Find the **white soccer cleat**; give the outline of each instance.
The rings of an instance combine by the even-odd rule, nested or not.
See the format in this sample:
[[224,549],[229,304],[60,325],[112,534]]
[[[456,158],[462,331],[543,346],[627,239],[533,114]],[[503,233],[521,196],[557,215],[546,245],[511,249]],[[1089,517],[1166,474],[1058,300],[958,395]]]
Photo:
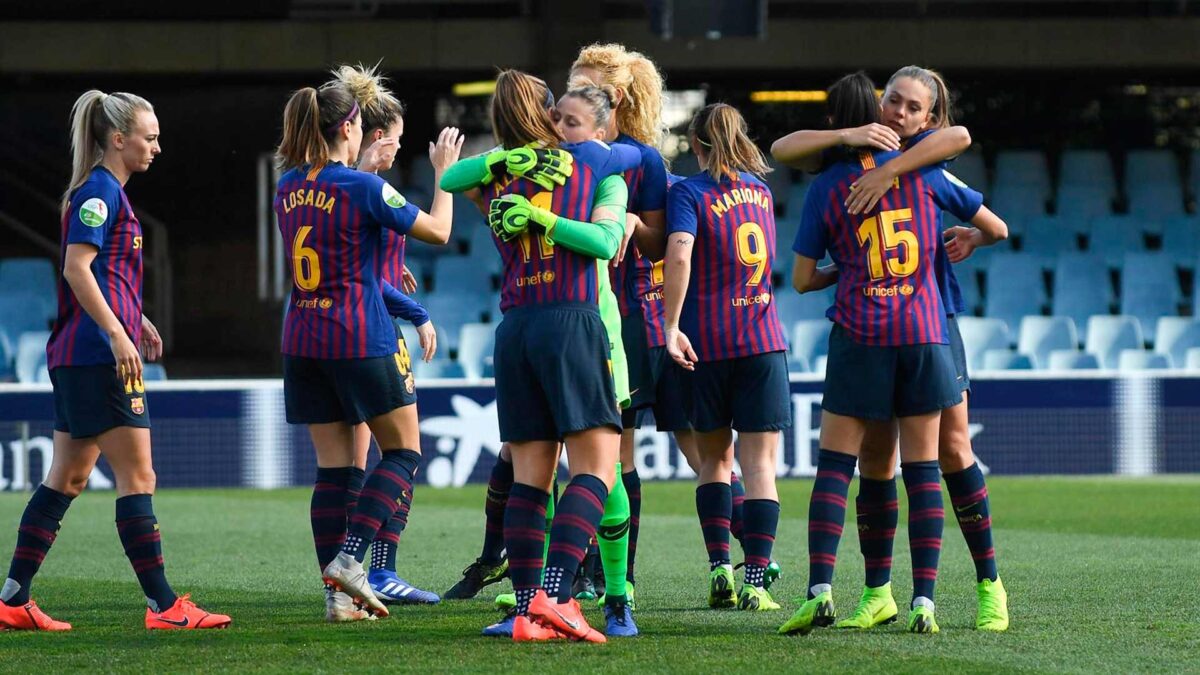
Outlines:
[[325,589],[326,601],[326,609],[325,620],[332,623],[351,622],[365,620],[375,620],[375,616],[363,609],[348,595],[340,591],[335,590],[328,585]]
[[368,575],[361,562],[357,561],[354,557],[344,552],[340,552],[329,564],[323,572],[324,580],[336,589],[363,603],[376,615],[382,617],[389,616],[388,608],[375,596],[369,585]]

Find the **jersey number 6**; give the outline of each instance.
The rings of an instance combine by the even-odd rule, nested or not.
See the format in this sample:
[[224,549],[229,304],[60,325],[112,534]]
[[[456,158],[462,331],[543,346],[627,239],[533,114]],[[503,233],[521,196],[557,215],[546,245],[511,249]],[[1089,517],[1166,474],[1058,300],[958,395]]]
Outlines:
[[316,250],[310,247],[305,247],[304,242],[313,226],[303,226],[298,229],[294,238],[292,251],[294,280],[295,286],[302,291],[311,292],[318,288],[321,277],[321,270],[319,258]]
[[[898,209],[880,212],[878,216],[866,219],[857,229],[857,235],[860,246],[867,246],[870,275],[872,279],[879,280],[885,278],[885,261],[887,273],[894,277],[906,277],[912,275],[919,267],[919,253],[917,236],[914,232],[896,229],[895,224],[912,220],[912,209]],[[885,260],[885,251],[894,251],[903,247],[903,254]]]

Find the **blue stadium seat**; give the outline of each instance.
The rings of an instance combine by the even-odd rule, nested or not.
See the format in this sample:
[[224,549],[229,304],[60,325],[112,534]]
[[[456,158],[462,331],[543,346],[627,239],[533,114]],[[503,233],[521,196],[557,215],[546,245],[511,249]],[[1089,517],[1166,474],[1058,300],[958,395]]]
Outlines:
[[1166,219],[1184,215],[1184,191],[1180,184],[1152,183],[1129,186],[1127,190],[1129,201],[1129,212],[1131,216],[1142,218],[1146,231],[1155,231],[1160,228],[1155,224]]
[[491,230],[487,225],[483,225],[476,227],[472,226],[469,231],[468,244],[468,253],[472,259],[480,261],[486,258],[499,258],[492,234]]
[[[413,350],[420,354],[419,337],[416,328],[407,322],[401,322],[400,327],[402,336],[403,336],[407,347],[413,360],[417,360],[419,356],[413,355]],[[442,356],[445,345],[439,346],[438,356]]]
[[1180,185],[1180,173],[1177,160],[1170,150],[1164,149],[1142,149],[1130,151],[1126,156],[1125,175],[1126,187],[1142,184],[1167,184]]
[[502,299],[501,293],[497,292],[492,295],[486,310],[488,318],[488,323],[495,324],[499,323],[503,317],[500,309],[501,297]]
[[433,282],[434,290],[438,292],[489,293],[493,290],[493,282],[492,273],[485,261],[498,257],[493,255],[488,258],[477,259],[473,256],[456,256],[438,258],[434,264],[434,277]]
[[790,270],[794,254],[792,249],[799,226],[799,216],[787,216],[789,217],[776,219],[776,233],[775,258],[773,262],[773,269],[778,272],[786,266]]
[[413,373],[415,378],[420,379],[455,378],[465,378],[465,371],[459,363],[446,359],[436,359],[428,363],[414,358],[413,363]]
[[1200,347],[1193,347],[1195,348],[1188,349],[1186,353],[1184,367],[1189,370],[1200,370]]
[[43,319],[47,321],[53,320],[57,309],[56,282],[57,272],[54,262],[48,258],[0,258],[0,288],[9,293],[30,293],[39,300]]
[[787,354],[787,365],[789,373],[806,373],[810,372],[810,365],[806,360],[791,353]]
[[1020,184],[999,185],[987,197],[987,206],[1009,224],[1010,230],[1013,234],[1020,234],[1024,232],[1024,224],[1035,217],[1045,215],[1045,198],[1032,186]]
[[1076,231],[1083,232],[1088,219],[1112,214],[1113,199],[1111,190],[1093,185],[1064,185],[1059,189],[1056,199],[1056,212],[1061,216],[1069,218],[1082,227]]
[[[789,189],[786,195],[786,209],[785,213],[787,218],[798,221],[803,211],[803,205],[807,195],[811,182],[804,182],[802,183],[794,183]],[[776,197],[777,201],[780,197]]]
[[828,342],[833,323],[827,319],[810,319],[796,322],[792,327],[791,351],[789,358],[798,360],[807,365],[815,362],[816,358],[828,353]]
[[826,310],[833,304],[833,288],[803,294],[799,294],[790,288],[777,289],[773,299],[781,322],[783,326],[791,326],[800,321],[810,319],[824,319]]
[[38,369],[46,369],[46,346],[50,336],[50,331],[33,331],[22,333],[19,338],[17,344],[15,363],[16,378],[18,382],[31,383],[36,382]]
[[983,355],[982,370],[1033,370],[1033,363],[1029,356],[1007,349],[993,349],[986,351]]
[[978,279],[977,271],[973,268],[969,267],[964,268],[960,265],[956,265],[953,269],[964,301],[966,305],[966,314],[975,315],[982,303],[982,295]]
[[428,158],[422,154],[418,154],[413,160],[409,168],[408,177],[406,184],[427,190],[431,190],[434,183],[434,168]]
[[1120,267],[1127,252],[1145,250],[1141,221],[1127,216],[1110,216],[1098,218],[1092,221],[1089,237],[1088,251],[1101,256],[1109,268]]
[[1065,150],[1061,157],[1059,180],[1060,192],[1063,187],[1072,186],[1092,186],[1105,191],[1110,197],[1117,191],[1114,170],[1110,157],[1104,150]]
[[811,365],[811,372],[824,377],[826,372],[828,358],[827,355],[823,355],[816,358],[816,359]]
[[1200,257],[1200,217],[1194,216],[1183,216],[1165,220],[1163,224],[1162,250],[1171,256],[1176,266],[1190,269],[1195,268],[1197,257]]
[[988,268],[984,316],[1003,320],[1010,329],[1015,331],[1022,317],[1026,315],[1040,315],[1046,296],[1042,275],[1041,263],[1038,257],[1030,254],[1012,253],[997,253],[991,259]]
[[1080,342],[1086,341],[1086,328],[1089,316],[1109,314],[1114,297],[1107,268],[1102,258],[1092,253],[1073,253],[1060,256],[1055,267],[1052,315],[1070,317],[1078,330]]
[[969,151],[953,160],[948,169],[953,175],[974,189],[985,194],[988,192],[987,172],[982,153],[975,151]]
[[1048,370],[1069,370],[1100,369],[1100,363],[1094,354],[1071,349],[1073,350],[1061,350],[1053,351],[1048,355]]
[[766,175],[766,183],[778,207],[779,198],[786,196],[788,190],[793,183],[804,182],[804,174],[800,171],[793,172],[789,167],[769,158],[767,163],[773,170]]
[[1131,349],[1121,350],[1118,360],[1118,369],[1123,371],[1136,370],[1148,370],[1167,369],[1171,367],[1169,360],[1165,355],[1145,350]]
[[964,317],[957,318],[958,326],[962,337],[967,358],[968,368],[974,370],[982,367],[983,354],[990,349],[1009,349],[1011,342],[1008,329],[1003,321],[992,318]]
[[1156,335],[1154,343],[1154,351],[1169,356],[1174,367],[1183,367],[1186,361],[1186,353],[1190,348],[1200,347],[1200,319],[1192,317],[1162,316],[1157,319]]
[[1005,186],[1024,186],[1039,200],[1043,201],[1050,196],[1050,184],[1048,168],[1045,156],[1041,151],[1035,150],[1012,151],[1000,151],[996,156],[995,175],[992,188],[994,192]]
[[1031,357],[1035,368],[1046,369],[1049,365],[1049,354],[1056,350],[1072,350],[1077,348],[1078,339],[1073,320],[1068,317],[1025,316],[1020,323],[1017,352]]
[[162,364],[158,363],[145,363],[143,370],[143,381],[164,381],[168,380],[167,372]]
[[[453,350],[457,348],[457,341],[463,324],[480,322],[488,309],[491,293],[476,292],[472,293],[438,291],[424,295],[423,302],[435,326],[439,331],[439,352],[445,349]],[[444,338],[440,331],[445,331]]]
[[466,377],[476,379],[484,376],[485,364],[485,359],[493,355],[494,348],[495,324],[471,323],[461,326],[458,344],[457,360],[464,370]]
[[1140,350],[1144,348],[1144,340],[1140,324],[1134,316],[1121,316],[1094,316],[1089,318],[1088,323],[1085,351],[1095,355],[1103,368],[1114,369],[1118,366],[1119,352],[1128,349]]
[[[41,300],[37,294],[26,291],[10,292],[0,289],[0,340],[7,340],[7,351],[15,357],[19,338],[22,333],[44,331],[48,329],[48,322],[40,308],[42,307]],[[40,311],[29,311],[33,307],[37,307]]]
[[1058,254],[1078,251],[1077,219],[1059,216],[1043,216],[1029,219],[1022,237],[1022,252],[1040,255],[1043,260],[1043,267],[1048,269],[1053,267]]
[[452,239],[469,247],[474,240],[477,231],[481,229],[490,233],[486,218],[479,210],[476,204],[462,194],[454,194],[453,199],[453,216]]
[[1145,330],[1148,341],[1154,344],[1156,323],[1159,316],[1177,314],[1182,295],[1172,261],[1167,254],[1160,252],[1148,253],[1130,253],[1125,256],[1121,277],[1121,313],[1137,317]]

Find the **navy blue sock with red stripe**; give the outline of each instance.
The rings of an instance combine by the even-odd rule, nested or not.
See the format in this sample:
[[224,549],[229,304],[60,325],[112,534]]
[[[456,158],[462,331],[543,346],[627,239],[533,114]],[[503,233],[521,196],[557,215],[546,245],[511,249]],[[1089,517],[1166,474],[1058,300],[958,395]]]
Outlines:
[[723,483],[707,483],[696,487],[696,507],[710,564],[710,570],[715,569],[719,566],[730,564],[730,515],[732,506],[731,486]]
[[747,499],[744,504],[745,528],[743,538],[743,545],[745,556],[744,583],[751,586],[762,587],[764,583],[765,571],[769,564],[780,514],[780,505],[778,501],[766,499]]
[[977,581],[988,579],[995,581],[998,577],[991,526],[989,499],[983,474],[976,462],[963,471],[943,475],[947,486],[959,525],[973,558],[977,575]]
[[393,515],[377,533],[372,544],[372,556],[371,569],[379,569],[396,572],[396,556],[401,534],[406,527],[411,506],[415,486],[401,494],[401,502]]
[[732,500],[730,516],[730,534],[742,545],[743,541],[744,523],[744,512],[745,492],[744,485],[736,473],[731,473],[730,487],[732,496]]
[[166,611],[174,605],[177,598],[166,578],[161,548],[160,530],[152,508],[152,496],[148,494],[134,494],[116,499],[116,527],[126,555],[134,570],[151,610],[158,612]]
[[345,498],[346,516],[347,521],[352,517],[357,507],[358,500],[366,479],[366,474],[364,470],[357,467],[348,467],[348,476],[346,484],[346,494]]
[[550,495],[546,492],[522,483],[512,483],[507,499],[507,507],[503,515],[504,544],[507,549],[511,581],[517,600],[517,612],[521,615],[526,614],[529,602],[540,587],[543,563],[542,558],[546,532],[546,513]]
[[627,571],[626,575],[627,583],[635,583],[635,561],[640,522],[641,498],[641,482],[640,477],[635,467],[631,472],[623,473],[620,477],[628,497],[630,516],[630,527],[628,543]]
[[16,545],[6,581],[0,593],[0,600],[11,606],[18,606],[28,602],[30,585],[55,539],[66,512],[72,502],[72,498],[43,484],[34,491],[23,513],[18,530]]
[[505,547],[505,511],[510,492],[513,486],[514,474],[513,463],[497,457],[497,462],[493,465],[488,484],[485,505],[485,532],[481,560],[488,564],[495,565],[499,564],[504,555]]
[[943,502],[940,479],[940,469],[937,461],[902,463],[901,467],[909,504],[908,524],[913,578],[913,598],[925,597],[933,601],[938,568],[944,521]]
[[543,586],[549,596],[557,598],[560,603],[569,600],[574,579],[602,517],[609,490],[599,477],[588,474],[581,474],[573,477],[559,499],[552,525]]
[[384,525],[395,513],[407,494],[411,498],[413,477],[419,465],[420,454],[412,449],[383,450],[381,459],[369,475],[360,495],[357,507],[347,526],[346,540],[341,550],[362,563],[368,545]]
[[856,513],[860,547],[864,559],[866,575],[865,583],[867,587],[876,588],[890,583],[895,532],[898,522],[898,505],[896,479],[877,480],[860,477],[859,492],[856,499]]
[[310,521],[319,570],[323,570],[335,557],[344,541],[348,514],[352,512],[350,491],[348,487],[352,480],[353,472],[357,470],[353,467],[318,467],[310,504]]
[[849,484],[852,479],[858,458],[848,454],[820,449],[816,478],[810,499],[808,527],[809,561],[809,599],[814,596],[812,588],[817,585],[827,585],[832,583],[837,551],[844,525]]

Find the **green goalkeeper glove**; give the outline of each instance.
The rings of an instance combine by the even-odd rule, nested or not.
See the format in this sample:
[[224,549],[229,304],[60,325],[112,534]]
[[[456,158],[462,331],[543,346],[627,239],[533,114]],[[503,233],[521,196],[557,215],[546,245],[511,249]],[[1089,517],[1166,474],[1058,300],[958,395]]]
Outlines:
[[504,242],[508,242],[525,232],[533,220],[533,212],[538,209],[532,206],[526,198],[520,195],[505,195],[491,201],[489,209],[488,222],[495,236]]
[[505,173],[518,177],[524,177],[548,191],[563,185],[573,172],[573,156],[568,152],[558,149],[548,149],[529,146],[510,150],[499,149],[485,155],[485,161],[489,170],[489,176],[485,178],[485,183]]

